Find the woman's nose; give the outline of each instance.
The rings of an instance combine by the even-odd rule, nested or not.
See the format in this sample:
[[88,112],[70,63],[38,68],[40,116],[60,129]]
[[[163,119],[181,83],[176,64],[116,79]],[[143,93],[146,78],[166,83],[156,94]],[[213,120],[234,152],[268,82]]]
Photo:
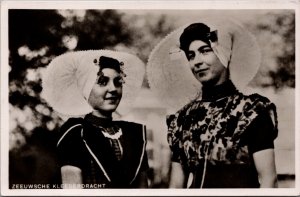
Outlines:
[[203,63],[203,58],[201,54],[199,53],[198,53],[195,58],[194,61],[194,66],[196,67],[200,67]]
[[114,83],[112,82],[108,84],[108,89],[111,93],[111,91],[115,91],[116,89],[116,87]]

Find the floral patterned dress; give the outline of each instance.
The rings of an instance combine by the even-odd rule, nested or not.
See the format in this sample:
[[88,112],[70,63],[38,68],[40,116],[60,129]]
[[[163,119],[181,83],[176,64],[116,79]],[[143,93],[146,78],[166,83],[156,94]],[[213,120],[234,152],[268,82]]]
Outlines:
[[259,187],[259,182],[252,155],[255,152],[266,149],[274,148],[274,140],[277,136],[277,117],[275,105],[266,98],[258,94],[254,94],[247,96],[241,93],[236,89],[231,81],[229,81],[210,89],[203,88],[201,100],[195,100],[185,106],[175,114],[167,116],[168,134],[168,142],[172,151],[172,161],[181,163],[186,177],[185,183],[187,187],[196,188],[252,188]]

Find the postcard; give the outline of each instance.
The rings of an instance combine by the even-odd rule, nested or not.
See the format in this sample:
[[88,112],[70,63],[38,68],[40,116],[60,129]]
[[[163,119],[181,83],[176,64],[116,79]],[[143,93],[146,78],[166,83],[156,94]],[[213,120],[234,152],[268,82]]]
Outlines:
[[299,69],[296,69],[299,25],[299,2],[293,1],[231,1],[42,1],[1,1],[1,196],[217,196],[250,196],[263,195],[300,196],[299,167],[300,144],[299,125]]

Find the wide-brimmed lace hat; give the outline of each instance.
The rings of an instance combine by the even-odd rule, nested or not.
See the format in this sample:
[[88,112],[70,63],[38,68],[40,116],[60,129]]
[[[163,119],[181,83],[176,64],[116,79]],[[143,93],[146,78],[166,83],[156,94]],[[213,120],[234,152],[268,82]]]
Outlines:
[[[150,87],[155,94],[169,109],[178,109],[201,95],[201,86],[200,82],[196,80],[190,69],[188,61],[183,50],[180,49],[179,39],[185,28],[189,26],[191,23],[189,23],[172,32],[168,35],[154,48],[149,57],[147,65],[147,76]],[[211,18],[205,18],[192,22],[194,23],[202,23],[208,26],[212,32],[217,33],[217,38],[211,44],[213,50],[216,55],[225,66],[229,68],[230,78],[236,87],[241,91],[253,78],[256,74],[260,65],[261,53],[254,36],[239,23],[232,19],[220,19],[209,17]]]
[[122,72],[125,74],[123,88],[123,95],[116,112],[121,115],[128,113],[134,100],[137,96],[141,87],[143,81],[145,70],[145,65],[137,56],[122,52],[106,50],[89,50],[85,51],[68,52],[53,59],[46,69],[42,79],[42,88],[43,86],[42,96],[53,109],[64,119],[72,117],[82,117],[94,110],[87,102],[91,90],[97,79],[97,74],[100,68],[98,63],[100,56],[104,56],[113,58],[123,63],[122,68]]

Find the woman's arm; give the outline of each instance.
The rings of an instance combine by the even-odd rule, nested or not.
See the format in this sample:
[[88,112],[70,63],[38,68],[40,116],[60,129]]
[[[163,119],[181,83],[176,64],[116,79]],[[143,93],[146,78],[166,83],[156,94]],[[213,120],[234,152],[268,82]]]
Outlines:
[[65,184],[82,184],[82,176],[81,169],[77,167],[69,165],[66,165],[61,167],[62,183]]
[[147,171],[142,171],[141,173],[140,171],[139,178],[139,183],[138,187],[141,188],[148,188],[148,178]]
[[260,187],[263,188],[273,188],[278,187],[277,178],[276,168],[275,163],[274,149],[266,149],[264,150],[263,150],[253,153],[253,157],[257,172],[258,172],[260,183]]
[[172,188],[183,188],[184,186],[184,172],[180,163],[176,162],[172,162],[171,170],[170,183],[169,187]]

